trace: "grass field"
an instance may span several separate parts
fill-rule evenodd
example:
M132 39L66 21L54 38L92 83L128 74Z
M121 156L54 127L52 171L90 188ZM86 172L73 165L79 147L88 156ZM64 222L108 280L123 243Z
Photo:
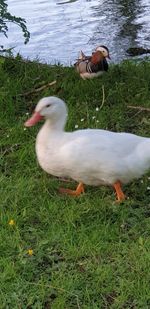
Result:
M29 129L24 128L24 121L29 117L26 113L31 114L37 101L42 97L52 95L58 96L66 101L69 109L69 117L66 129L73 130L77 127L82 128L103 128L118 131L132 132L145 136L150 136L150 112L128 108L129 105L150 108L150 63L145 61L139 64L127 62L111 66L109 72L102 77L91 81L82 81L72 68L64 68L60 66L48 66L35 63L23 63L19 58L15 60L7 59L0 57L0 102L1 162L1 196L0 221L1 226L0 235L0 308L9 309L51 309L94 309L119 308L150 309L150 172L141 179L125 186L124 191L129 198L123 203L119 205L115 203L115 196L112 188L102 187L86 187L86 193L78 198L59 195L58 189L62 181L43 172L37 163L34 147L36 135L40 125ZM35 92L36 89L55 80L56 84L43 90ZM74 188L77 184L70 182L62 185Z

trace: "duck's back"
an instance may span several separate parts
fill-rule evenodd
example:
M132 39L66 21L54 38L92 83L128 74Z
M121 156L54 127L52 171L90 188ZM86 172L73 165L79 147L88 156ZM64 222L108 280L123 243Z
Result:
M136 171L134 176L134 164L137 168L136 155L136 150L140 144L147 139L132 134L120 133L116 133L103 130L80 130L72 133L68 140L62 146L60 150L60 157L63 158L63 161L69 172L67 175L79 181L83 181L84 183L91 184L107 183L112 183L119 179L124 183L135 177L138 169ZM143 171L139 171L140 176Z
M60 134L51 134L44 144L42 145L44 139L41 135L41 143L38 147L38 158L40 164L45 171L56 176L64 176L72 178L77 181L81 181L86 184L93 185L98 185L102 183L112 184L116 181L119 180L125 183L133 179L142 175L144 167L139 163L137 150L140 144L149 139L126 133L116 133L104 130L86 129L88 130L80 130L72 132L60 132Z
M95 129L88 129L86 130L80 130L72 132L70 137L68 140L69 145L70 143L70 147L74 147L74 143L80 147L87 147L91 153L92 152L96 149L103 150L104 148L107 152L109 150L113 153L123 156L125 156L131 153L142 141L147 140L147 138L141 137L133 134L127 133L118 133L105 130Z

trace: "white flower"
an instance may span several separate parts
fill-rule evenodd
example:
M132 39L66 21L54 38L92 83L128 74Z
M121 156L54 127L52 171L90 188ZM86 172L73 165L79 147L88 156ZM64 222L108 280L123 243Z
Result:
M99 107L96 107L96 111L98 112L99 111Z
M150 187L148 185L147 190L150 190Z
M29 112L26 112L26 115L29 115Z
M9 135L7 135L7 138L9 138Z
M25 131L28 129L24 128L24 132Z
M83 118L79 121L83 122L84 120L84 118Z
M124 228L125 226L125 224L121 224L121 226L119 227Z
M76 129L79 127L76 123L75 128Z
M95 119L96 117L97 116L92 116L92 119Z
M150 180L150 177L148 177L148 180Z
M144 181L142 180L139 182L144 183Z
M99 123L99 120L96 120L97 123Z

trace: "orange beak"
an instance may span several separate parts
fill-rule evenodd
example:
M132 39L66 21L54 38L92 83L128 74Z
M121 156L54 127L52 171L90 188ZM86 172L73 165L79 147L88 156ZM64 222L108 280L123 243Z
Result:
M32 116L30 117L32 118L30 118L24 123L25 127L29 127L33 126L38 122L43 119L43 115L42 117L39 112L34 112Z

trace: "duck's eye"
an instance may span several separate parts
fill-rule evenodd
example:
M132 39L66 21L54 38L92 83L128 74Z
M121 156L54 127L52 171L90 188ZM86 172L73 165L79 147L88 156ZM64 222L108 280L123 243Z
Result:
M51 104L47 104L46 107L47 108L51 106Z

